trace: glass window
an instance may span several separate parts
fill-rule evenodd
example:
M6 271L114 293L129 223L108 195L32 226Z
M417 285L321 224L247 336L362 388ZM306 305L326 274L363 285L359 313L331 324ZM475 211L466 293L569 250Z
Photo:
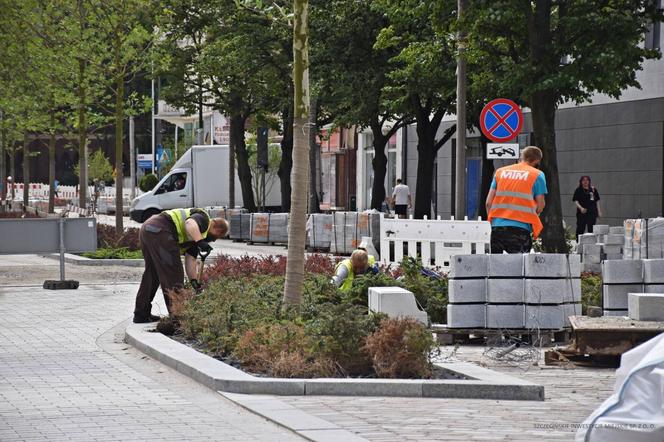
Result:
M182 190L186 187L187 173L185 172L170 175L164 182L157 193L165 193Z

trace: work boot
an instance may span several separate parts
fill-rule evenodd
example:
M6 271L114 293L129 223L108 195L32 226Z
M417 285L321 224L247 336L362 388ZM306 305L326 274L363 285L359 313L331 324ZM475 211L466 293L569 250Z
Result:
M147 317L139 316L134 315L133 322L134 323L147 323L156 322L160 320L161 318L162 317L150 314Z

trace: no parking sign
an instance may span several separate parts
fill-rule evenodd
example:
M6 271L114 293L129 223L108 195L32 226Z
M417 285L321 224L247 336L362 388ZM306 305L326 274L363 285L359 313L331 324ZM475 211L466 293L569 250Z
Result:
M523 115L518 105L512 100L501 98L490 101L483 109L480 116L480 127L485 136L496 143L504 143L513 139L519 134L523 124Z

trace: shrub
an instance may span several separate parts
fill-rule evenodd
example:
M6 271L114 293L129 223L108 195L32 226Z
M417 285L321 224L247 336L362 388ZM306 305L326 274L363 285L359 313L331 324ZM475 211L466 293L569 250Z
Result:
M143 257L141 250L129 250L125 247L120 247L118 248L99 248L94 252L88 252L82 253L82 256L93 259L142 259Z
M430 354L434 349L436 345L431 333L415 319L393 318L382 320L379 329L366 338L365 348L371 358L375 372L379 377L394 378L426 378L431 376L432 371L431 367Z
M150 173L145 175L140 179L139 183L139 187L143 192L147 192L151 190L158 184L159 180L159 178L155 175Z
M285 275L286 267L286 256L263 256L257 257L245 255L239 258L226 255L220 255L212 265L207 266L202 279L205 281L213 280L225 277L246 277L254 275L266 275L281 276ZM307 257L305 264L305 272L313 274L332 274L335 262L330 258L324 255L315 254Z
M448 300L448 282L446 277L442 277L437 279L427 276L422 273L422 266L421 261L409 257L405 257L401 264L403 275L400 281L404 288L412 292L415 296L417 301L423 309L427 312L432 323L446 323L447 316L446 312Z
M135 228L126 228L122 234L118 234L114 226L97 223L97 247L101 249L104 248L116 249L121 248L125 248L130 251L140 250L139 237L139 229Z
M582 312L585 316L588 306L601 306L602 304L601 294L602 290L602 282L601 275L588 272L583 272L581 275L581 282Z

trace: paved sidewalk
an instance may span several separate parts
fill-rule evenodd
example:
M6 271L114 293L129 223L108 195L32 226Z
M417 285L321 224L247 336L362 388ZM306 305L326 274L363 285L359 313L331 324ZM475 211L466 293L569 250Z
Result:
M118 340L124 330L123 324L117 325L129 317L132 310L136 284L84 286L75 291L49 291L32 287L0 287L0 433L0 441L53 440L104 441L158 440L279 441L301 440L298 436L242 409L214 392L149 359Z

